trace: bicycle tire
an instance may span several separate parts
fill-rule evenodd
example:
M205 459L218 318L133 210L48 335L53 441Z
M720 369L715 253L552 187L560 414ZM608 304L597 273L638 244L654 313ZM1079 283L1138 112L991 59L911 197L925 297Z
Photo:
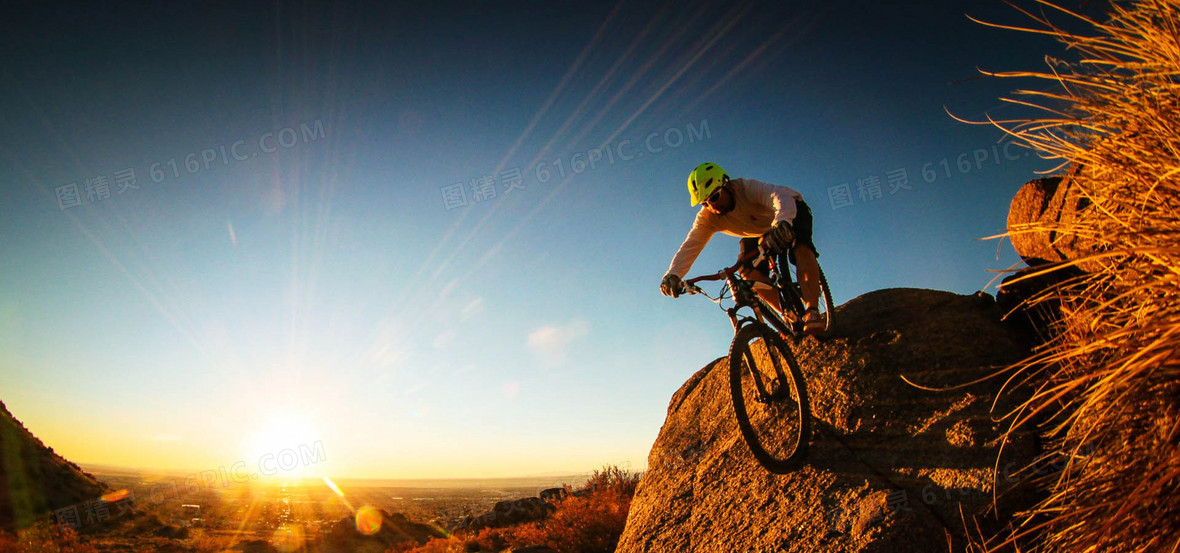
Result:
M804 379L798 364L787 345L777 333L763 323L749 322L738 329L731 345L729 357L731 393L735 416L745 442L756 459L766 470L778 474L786 474L800 467L807 454L810 437L810 412ZM773 374L770 389L756 376Z
M796 339L803 335L803 324L801 318L806 311L802 299L803 295L800 284L795 280L791 280L788 287L780 287L781 304L788 307L795 315L791 325L792 333ZM819 272L819 281L820 287L817 307L824 320L824 329L817 335L821 337L827 334L832 328L832 319L834 311L834 304L826 276L820 267Z
M819 273L820 291L821 297L819 302L822 306L821 316L824 318L824 328L820 334L821 336L831 331L833 325L832 321L834 310L834 304L828 282L822 268L819 268Z

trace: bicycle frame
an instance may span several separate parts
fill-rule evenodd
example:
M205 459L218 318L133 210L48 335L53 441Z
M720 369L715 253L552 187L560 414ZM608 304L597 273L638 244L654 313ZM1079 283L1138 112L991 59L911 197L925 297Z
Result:
M759 297L755 289L760 286L773 287L773 285L744 278L738 272L740 267L747 262L757 265L764 256L768 259L770 266L769 280L773 283L780 282L784 277L778 269L778 265L765 247L760 245L758 249L739 258L735 264L722 270L715 274L698 276L684 281L686 293L693 294L700 293L720 306L727 289L731 291L735 305L729 308L720 307L727 313L736 332L745 322L756 320L768 323L777 330L789 334L796 334L796 330L782 318L776 310ZM726 282L717 298L713 298L696 286L696 282L725 280ZM739 311L747 306L754 311L755 317L739 315ZM794 307L783 304L783 309Z
M800 295L793 280L782 273L774 259L769 259L769 283L743 278L738 269L750 261L757 266L768 253L760 244L758 249L740 257L734 265L711 275L703 275L685 280L683 291L690 294L701 294L715 303L728 315L735 332L729 351L729 383L737 425L750 451L763 467L776 474L785 474L800 467L806 455L810 438L810 414L804 377L785 337L801 337L803 328ZM759 296L759 287L774 288L784 310L789 310L799 317L792 323L785 322L781 313ZM696 282L725 280L715 299L699 287ZM734 303L730 308L722 305L729 292ZM751 308L753 316L741 313L743 308ZM785 440L796 437L793 447Z

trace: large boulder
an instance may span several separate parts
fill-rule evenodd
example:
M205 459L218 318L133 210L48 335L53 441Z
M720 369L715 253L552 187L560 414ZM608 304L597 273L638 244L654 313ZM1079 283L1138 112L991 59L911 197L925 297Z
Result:
M836 309L834 333L823 342L808 338L792 346L807 380L815 431L806 465L791 474L775 475L760 467L740 435L733 413L728 384L728 361L723 357L697 372L673 395L664 424L648 457L648 468L634 497L618 552L727 551L780 551L893 552L932 551L963 550L967 538L963 522L992 509L1004 514L1030 501L1011 469L1029 462L1037 451L1032 436L1014 436L1005 444L999 477L994 473L1006 423L993 420L992 407L1003 379L983 379L1028 353L1024 341L1000 322L1000 312L989 295L966 296L929 290L893 289L868 293ZM1004 413L1016 398L1002 395L997 409ZM994 517L980 517L984 529Z
M1032 180L1024 184L1017 192L1010 204L1007 221L1007 229L1014 248L1029 265L1038 265L1063 259L1062 254L1053 248L1050 233L1033 228L1046 218L1046 212L1063 178L1060 175Z
M1091 203L1077 183L1081 169L1076 168L1067 175L1047 177L1030 181L1020 188L1011 202L1007 220L1007 231L1016 251L1029 266L1036 266L1080 259L1092 253L1094 249L1092 245L1069 230L1091 207ZM1079 264L1084 270L1093 271L1100 267L1096 263L1087 261Z

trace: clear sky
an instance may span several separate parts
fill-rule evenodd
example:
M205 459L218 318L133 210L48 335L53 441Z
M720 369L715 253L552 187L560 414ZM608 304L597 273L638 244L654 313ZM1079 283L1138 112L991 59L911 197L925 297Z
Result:
M998 99L1031 82L976 78L978 70L1042 70L1045 54L1064 55L1052 40L973 24L965 14L1005 23L1026 23L1025 17L999 2L754 2L704 3L478 2L352 7L336 4L56 8L40 3L0 16L0 400L48 445L75 462L190 470L257 464L262 456L317 443L324 455L299 472L338 477L487 477L587 471L607 462L642 469L672 394L691 374L726 351L732 333L725 315L701 298L664 298L657 284L695 216L684 185L688 172L701 161L718 162L733 175L792 186L814 208L817 246L837 304L874 289L905 286L973 293L1017 260L1009 245L978 239L1003 231L1008 203L1020 185L1054 164L1003 144L996 128L958 124L946 112L975 120L1015 114ZM718 235L697 262L693 274L727 266L736 254L737 239Z

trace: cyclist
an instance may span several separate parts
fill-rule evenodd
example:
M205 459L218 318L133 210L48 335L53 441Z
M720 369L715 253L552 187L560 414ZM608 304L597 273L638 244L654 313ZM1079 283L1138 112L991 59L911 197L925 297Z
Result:
M702 163L691 172L687 181L691 205L703 204L686 238L675 255L666 274L661 281L662 294L678 297L683 288L682 279L712 236L718 232L740 237L740 255L745 255L764 241L772 253L781 256L785 252L790 263L795 265L806 310L804 318L804 332L813 335L823 332L825 324L817 308L820 284L816 250L812 238L812 214L799 192L788 187L774 185L752 179L733 179L716 163ZM748 262L741 267L740 274L744 278L768 283L769 266L765 261L757 267ZM778 296L774 290L758 289L759 295L773 307L782 312Z

